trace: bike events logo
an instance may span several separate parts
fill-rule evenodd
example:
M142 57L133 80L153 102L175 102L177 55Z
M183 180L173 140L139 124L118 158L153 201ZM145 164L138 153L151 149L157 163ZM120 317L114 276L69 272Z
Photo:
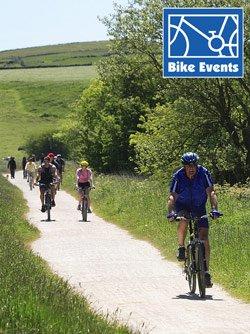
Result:
M213 78L218 77L222 78L233 77L244 77L243 52L243 8L163 8L163 77L186 78Z

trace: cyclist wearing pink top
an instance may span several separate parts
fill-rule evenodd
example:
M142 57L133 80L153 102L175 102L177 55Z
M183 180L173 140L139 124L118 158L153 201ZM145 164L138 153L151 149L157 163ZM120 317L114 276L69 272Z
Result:
M90 213L92 212L90 208L90 198L89 194L90 190L93 186L93 180L92 171L88 168L89 164L87 161L81 161L80 166L81 164L81 168L78 168L76 172L76 182L78 189L85 189L86 187L86 193L88 200L88 212ZM81 210L81 206L82 198L81 192L79 190L79 201L77 209L80 210Z

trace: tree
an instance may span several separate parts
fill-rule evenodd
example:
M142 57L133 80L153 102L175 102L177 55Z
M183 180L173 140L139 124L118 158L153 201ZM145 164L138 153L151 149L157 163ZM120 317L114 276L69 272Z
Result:
M151 87L149 97L144 85L138 90L134 90L136 96L140 96L151 109L148 116L144 118L144 126L140 128L137 136L132 136L132 141L137 153L137 161L141 161L145 152L141 140L146 138L147 145L154 142L158 134L156 130L152 132L150 127L157 116L157 105L161 106L160 110L167 109L164 115L165 125L160 127L163 136L165 130L165 137L169 138L171 119L167 120L168 116L174 118L178 124L185 118L185 126L179 127L180 131L175 137L175 145L182 151L188 148L188 143L202 152L214 152L213 170L223 178L228 178L231 182L245 180L250 171L249 119L250 115L250 57L249 32L250 20L249 5L247 1L230 0L219 0L214 3L209 0L166 1L154 0L133 0L127 8L116 6L116 13L104 20L110 35L114 38L113 51L116 55L116 60L108 63L106 67L102 63L100 72L103 79L108 85L113 86L115 92L120 89L119 95L123 97L127 90L120 83L124 80L129 83L127 87L138 87L138 71L142 79L150 76L150 80L154 83ZM170 7L230 7L245 7L245 78L238 79L162 79L161 74L162 63L161 59L162 39L162 28L161 21L162 9L166 4ZM128 75L122 72L122 66L125 62L131 70ZM166 164L176 161L176 154L166 154L174 160L165 159ZM140 165L142 172L148 168L144 165ZM168 112L169 108L175 112L174 116ZM133 89L128 89L129 94L133 94ZM185 115L180 111L185 107ZM193 134L192 141L189 134ZM151 154L148 150L149 158ZM140 135L141 131L145 132Z
M73 112L66 121L59 134L60 139L65 141L71 149L70 154L73 159L78 160L85 157L96 170L104 172L111 172L131 169L134 165L129 158L133 154L132 149L129 144L129 138L130 134L136 131L140 115L143 113L144 107L139 98L130 96L122 99L118 97L100 80L95 80L83 93L80 100L76 104Z

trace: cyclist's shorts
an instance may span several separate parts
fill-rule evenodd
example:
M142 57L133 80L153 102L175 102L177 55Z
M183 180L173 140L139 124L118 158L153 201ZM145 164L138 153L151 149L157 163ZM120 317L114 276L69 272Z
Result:
M45 190L49 188L50 186L50 181L49 183L39 182L39 188L43 190Z
M86 195L88 195L90 190L90 184L91 183L87 182L82 183L78 182L78 188L85 189L86 189Z
M27 171L27 173L29 176L30 177L35 178L35 172L33 172Z
M198 223L198 228L209 228L208 219L206 218L201 218ZM186 210L179 210L181 211L177 211L177 216L182 217L186 217L184 218L190 219L190 213ZM201 213L197 215L193 215L196 216L201 216L206 214L206 212L202 213Z

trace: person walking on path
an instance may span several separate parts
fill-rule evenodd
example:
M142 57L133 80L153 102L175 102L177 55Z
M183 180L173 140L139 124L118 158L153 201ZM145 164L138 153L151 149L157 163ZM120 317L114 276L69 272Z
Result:
M26 157L23 157L22 162L23 177L25 180L27 177L27 173L25 168L26 166L27 161Z
M15 157L10 157L10 159L8 163L7 168L10 170L11 178L12 179L16 178L15 177L16 164Z

